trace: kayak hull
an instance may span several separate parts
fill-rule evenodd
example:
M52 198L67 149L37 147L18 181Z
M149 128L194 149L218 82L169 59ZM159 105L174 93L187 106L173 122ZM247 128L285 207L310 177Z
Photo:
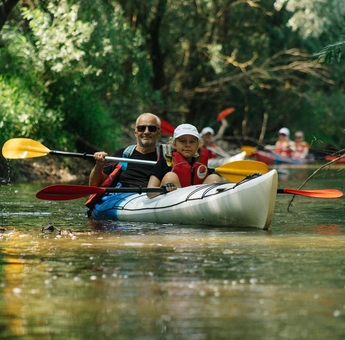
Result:
M239 227L250 227L262 229L267 229L271 223L277 191L278 176L276 170L272 170L268 173L238 184L232 183L200 185L183 188L150 199L144 194L112 194L104 196L101 202L94 206L91 217L98 220L109 220L133 222L141 222L169 224L200 225Z
M308 158L303 159L284 157L280 155L276 154L272 152L258 151L254 151L253 155L257 161L265 162L268 166L269 165L292 164L297 165L309 164L314 162L314 160L312 156L306 157Z
M328 161L333 161L337 159L337 162L344 163L345 163L345 157L342 157L340 158L336 156L332 156L329 155L325 156L325 159Z

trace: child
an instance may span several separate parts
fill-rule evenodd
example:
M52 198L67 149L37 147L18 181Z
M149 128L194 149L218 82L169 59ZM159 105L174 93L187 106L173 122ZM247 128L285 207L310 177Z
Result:
M164 158L160 159L151 172L149 179L148 187L152 188L164 186L167 191L172 191L182 187L199 184L210 184L216 182L222 182L220 177L207 167L208 159L207 153L201 148L203 141L200 136L196 127L190 124L181 124L176 128L171 142L173 151L171 157ZM155 193L147 193L148 197L153 197L159 195Z

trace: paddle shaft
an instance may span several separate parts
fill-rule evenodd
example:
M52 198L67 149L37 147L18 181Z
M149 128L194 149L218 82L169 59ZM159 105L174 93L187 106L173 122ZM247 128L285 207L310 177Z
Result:
M139 188L133 187L118 187L120 188L113 187L110 187L106 188L101 188L104 189L104 192L113 193L117 193L122 192L120 193L126 192L126 193L130 192L139 193L139 194L144 193L153 193L151 192L158 193L165 193L168 191L163 187L158 188L154 188L138 187Z
M104 158L107 160L121 162L131 163L144 164L154 165L157 163L154 161L149 161L136 159L126 158L107 156ZM82 153L78 153L59 151L51 150L50 149L49 154L54 155L69 156L83 158L83 159L90 158L94 158L93 154Z

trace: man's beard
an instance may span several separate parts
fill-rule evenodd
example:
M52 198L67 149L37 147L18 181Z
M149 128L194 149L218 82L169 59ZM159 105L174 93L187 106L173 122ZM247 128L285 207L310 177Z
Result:
M151 138L150 140L146 139L144 140L140 138L138 141L140 146L144 148L148 148L151 147L155 145L155 143Z

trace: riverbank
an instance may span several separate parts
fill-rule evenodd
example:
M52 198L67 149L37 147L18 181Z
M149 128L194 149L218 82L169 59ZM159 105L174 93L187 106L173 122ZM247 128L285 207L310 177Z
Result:
M0 174L1 182L5 183L8 182L18 183L35 182L47 182L51 183L58 182L74 182L82 184L87 184L89 174L94 164L94 163L88 160L82 160L74 158L54 157L55 156L31 159L5 161L0 163Z

